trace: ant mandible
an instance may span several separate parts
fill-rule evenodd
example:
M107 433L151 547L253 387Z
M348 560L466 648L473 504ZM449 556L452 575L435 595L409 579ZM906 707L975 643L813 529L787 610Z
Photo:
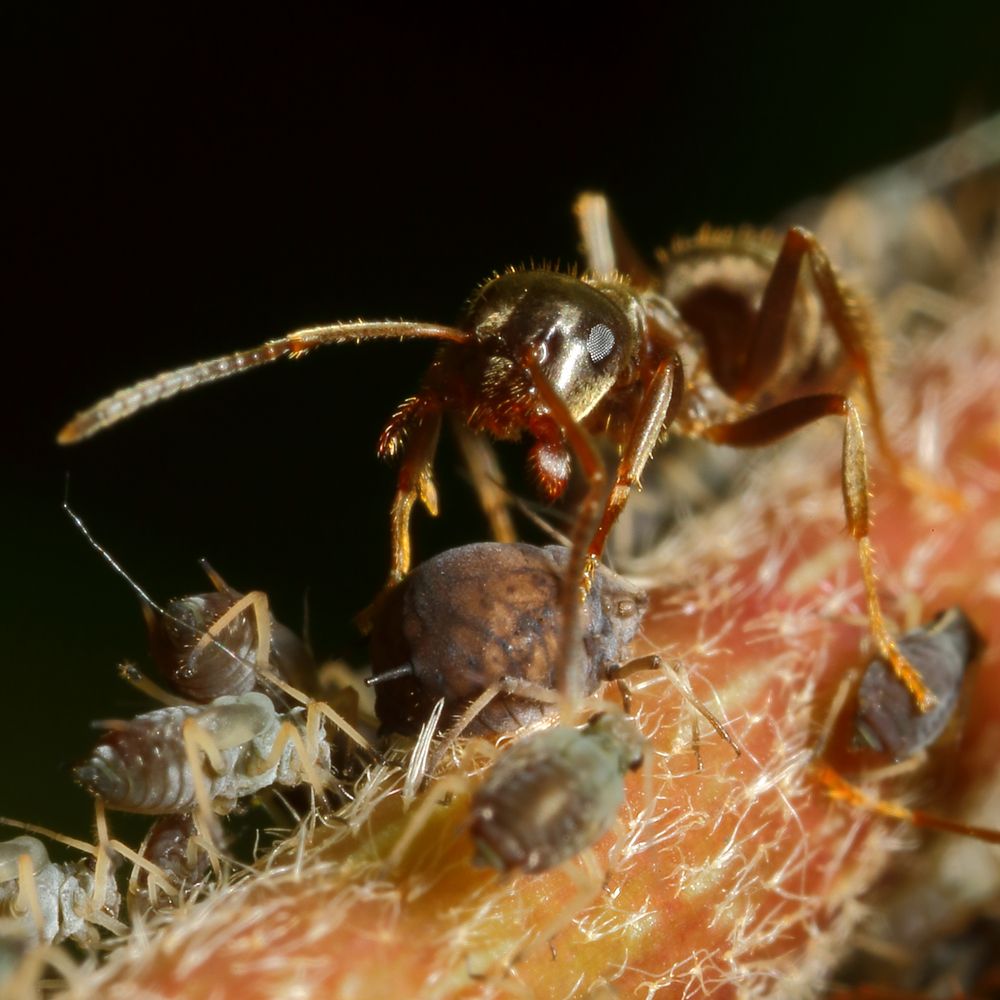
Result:
M845 418L842 483L847 525L858 546L873 639L922 710L931 706L934 698L898 649L883 618L877 592L869 527L867 462L859 413L846 392L854 378L860 381L879 446L900 476L907 474L887 443L872 372L872 352L878 338L872 316L855 293L841 280L816 238L804 228L790 227L782 241L761 231L702 229L693 239L676 242L657 271L649 269L627 240L602 195L583 194L575 206L590 270L582 277L546 270L513 270L488 280L473 294L457 326L398 321L337 323L302 329L254 348L167 372L117 392L78 415L59 434L60 443L77 442L162 399L286 356L296 358L323 344L378 339L430 339L443 341L418 392L400 405L381 434L377 451L384 457L402 456L391 514L392 550L390 585L404 578L412 562L408 522L417 499L434 515L438 506L432 464L443 415L451 414L483 506L499 541L513 541L513 532L492 470L497 466L485 434L501 440L533 438L528 461L546 498L552 502L566 491L574 456L590 484L575 519L569 576L587 587L608 535L657 443L673 432L736 447L762 446L829 414ZM608 435L621 454L610 490L590 432ZM564 601L568 633L579 615L574 595ZM836 338L823 335L827 324Z

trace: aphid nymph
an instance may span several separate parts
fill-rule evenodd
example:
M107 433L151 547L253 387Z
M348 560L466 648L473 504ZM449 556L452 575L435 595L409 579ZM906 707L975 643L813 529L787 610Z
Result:
M476 861L504 871L540 872L563 863L591 846L611 828L625 795L623 777L642 766L646 742L630 720L618 711L610 710L591 718L583 729L560 725L525 737L500 756L474 794L471 809L471 832L476 848Z

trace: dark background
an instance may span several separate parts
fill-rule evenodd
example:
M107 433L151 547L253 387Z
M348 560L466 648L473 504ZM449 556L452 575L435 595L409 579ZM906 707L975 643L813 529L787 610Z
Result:
M114 665L124 657L147 662L136 597L87 545L60 509L67 471L72 503L99 539L159 599L205 589L195 559L205 555L236 587L266 589L283 621L298 627L307 590L317 650L365 659L349 619L376 591L386 571L393 471L373 454L379 429L398 401L414 389L432 348L423 344L333 348L174 400L74 449L57 449L53 435L74 411L141 376L268 339L301 325L338 319L407 317L451 323L468 292L494 269L535 259L576 259L571 201L582 188L607 191L639 246L647 250L705 221L762 223L803 198L946 136L957 120L1000 108L997 5L952 3L933 20L914 20L913 5L838 6L778 3L709 8L617 5L590 16L571 6L541 14L496 6L463 23L428 13L327 16L309 5L230 20L178 5L156 14L38 11L6 26L9 320L2 331L5 415L2 475L3 618L0 812L84 834L90 805L64 771L88 747L90 719L134 713L148 707L115 679ZM485 535L466 486L447 474L455 459L447 446L441 457L443 518L415 517L418 554Z

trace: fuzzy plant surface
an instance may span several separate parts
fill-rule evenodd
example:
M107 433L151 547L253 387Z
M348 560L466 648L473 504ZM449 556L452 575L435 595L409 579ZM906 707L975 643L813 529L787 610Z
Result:
M610 833L570 862L538 874L500 873L473 864L469 803L491 760L480 744L458 745L419 796L404 796L405 774L398 765L375 764L358 779L350 804L334 816L314 815L255 866L198 899L139 923L102 961L74 969L59 959L70 996L103 998L634 997L809 997L827 991L845 957L862 949L892 951L904 966L944 927L971 920L1000 897L998 848L946 834L928 834L832 798L818 776L816 750L829 732L844 678L872 658L857 549L846 531L839 484L841 426L832 418L759 457L752 475L728 500L682 522L654 549L623 568L650 593L650 606L635 654L654 652L680 667L695 696L722 719L741 751L739 757L694 714L665 670L634 675L633 721L647 742L646 764L625 778L625 802ZM952 820L1000 827L1000 272L997 268L941 336L899 342L881 370L888 432L907 461L962 498L961 510L901 483L878 454L872 455L873 537L884 611L900 631L958 604L985 639L985 651L970 673L964 707L944 746L885 775L840 752L837 764L872 795L890 795Z

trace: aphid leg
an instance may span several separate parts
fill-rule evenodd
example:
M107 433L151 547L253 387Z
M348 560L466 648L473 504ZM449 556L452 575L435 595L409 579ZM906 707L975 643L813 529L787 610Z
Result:
M260 765L261 770L265 772L279 763L286 747L291 745L299 759L302 770L318 801L322 801L327 787L314 763L319 735L318 725L311 727L316 739L315 745L307 746L298 727L287 719L279 728L270 752ZM318 720L318 712L313 714ZM307 732L309 728L307 720Z
M815 768L816 777L826 788L831 798L887 817L904 821L916 826L963 835L995 844L1000 844L1000 831L961 823L918 810L911 809L898 803L875 798L845 779L829 765L817 764Z
M526 945L520 946L503 963L504 970L524 960L538 947L548 945L551 949L553 940L570 925L576 916L600 895L606 880L606 875L601 869L593 848L588 848L569 861L564 863L561 868L576 888L574 894L547 923L543 924Z
M15 911L19 914L30 913L40 940L45 932L45 922L37 888L32 859L28 853L20 854L17 860L18 876L18 891L15 903Z
M444 800L454 795L464 795L469 792L470 780L465 774L458 773L445 776L437 780L424 796L422 800L410 817L404 830L394 845L386 861L389 870L397 870L405 858L411 846Z
M212 626L198 641L196 650L216 641L220 631L249 607L253 611L257 635L256 667L260 676L306 707L308 720L311 714L318 712L325 716L339 729L363 749L370 750L371 746L362 734L343 717L326 704L312 699L302 691L286 682L270 669L269 660L271 641L271 619L267 595L259 591L253 591L247 594L214 622ZM307 731L311 731L314 736L318 736L318 719L314 719L311 723L307 721ZM317 787L310 777L310 783Z
M590 589L596 561L591 562L587 547L597 525L604 496L606 473L602 460L590 435L574 418L565 402L549 381L541 367L537 348L531 347L523 351L522 360L531 375L537 392L576 458L588 484L587 492L579 506L561 597L563 633L556 673L557 687L563 699L561 714L568 718L583 696L580 671L573 668L573 654L580 646L582 600Z
M464 422L453 418L452 425L458 445L480 504L489 524L494 540L505 543L517 542L517 534L508 508L509 494L505 487L505 480L493 446L484 435L472 433Z
M318 713L325 717L362 749L374 753L372 746L366 738L340 714L333 709L325 702L312 699L302 691L289 684L269 670L261 671L262 676L270 683L306 707L307 711L307 730L309 725L309 713ZM313 721L312 725L317 727L318 723Z
M645 288L654 285L655 277L626 235L617 218L611 210L604 195L596 193L583 193L576 200L574 209L589 271L600 278L609 279L617 273L628 275L636 287Z
M199 637L193 649L192 656L197 655L212 644L220 645L218 637L227 626L246 612L248 608L252 609L257 637L256 663L261 667L269 664L271 644L271 620L267 595L260 591L251 591L243 596L213 622L209 629Z
M224 773L226 766L218 745L211 735L200 726L195 718L187 718L182 729L186 760L190 771L197 805L196 820L200 832L211 845L219 842L221 832L213 808L200 755L205 755L209 765L218 774ZM213 849L210 853L213 869L218 878L221 871L217 852Z
M867 460L860 417L853 403L841 394L826 393L802 397L757 413L743 421L706 428L704 436L717 443L738 447L751 447L769 443L824 416L837 415L845 418L841 479L847 526L857 545L867 602L870 631L881 656L889 662L895 674L910 692L919 708L925 712L935 701L918 673L900 651L885 622L878 595L873 550L869 536L870 523Z
M532 700L545 704L559 703L560 695L551 689L516 677L506 677L488 687L469 704L443 737L427 768L427 774L434 774L441 761L469 726L486 708L496 697L510 695Z
M123 662L118 667L119 676L124 681L161 704L172 707L189 704L186 700L168 692L154 682L144 674L133 664L129 662ZM144 607L144 611L149 610Z
M617 470L615 482L607 499L601 520L589 542L588 559L595 562L603 551L609 532L626 504L633 488L638 483L644 468L665 427L671 423L683 392L683 371L680 358L672 352L657 367L644 392L628 439L622 451Z
M651 670L659 672L669 680L687 703L691 707L709 723L716 732L731 748L735 756L741 756L741 750L723 724L692 691L688 682L675 663L664 660L657 654L651 654L621 665L609 672L609 679L615 680L621 693L626 714L630 714L631 692L626 682L627 678L637 672Z
M137 897L140 873L146 873L150 905L155 909L158 904L157 893L161 892L174 904L180 897L180 887L173 884L162 869L143 855L155 827L151 827L144 838L139 851L135 851L117 839L109 840L109 846L133 864L128 883L128 893L130 900Z
M94 914L99 913L103 907L107 892L108 880L112 877L111 866L111 856L109 848L109 836L106 812L103 802L100 798L95 797L94 801L97 850L94 869L92 906Z

